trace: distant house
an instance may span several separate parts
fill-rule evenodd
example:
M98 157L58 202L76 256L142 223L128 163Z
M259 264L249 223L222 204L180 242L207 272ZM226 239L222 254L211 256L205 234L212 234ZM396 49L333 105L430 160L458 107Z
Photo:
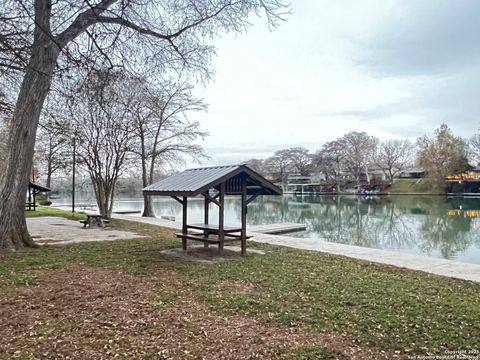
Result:
M418 168L410 168L406 169L401 172L400 173L398 177L401 178L407 179L410 178L416 178L416 179L420 178L424 178L426 174L424 169L422 168L416 167Z
M384 172L381 168L377 167L373 167L368 169L368 177L370 182L383 181L387 180L387 178ZM360 179L358 179L362 182L367 181L367 177L365 173L361 173L360 175Z
M284 192L287 193L301 194L316 193L330 193L333 191L333 187L336 183L326 182L324 173L320 173L312 173L308 175L293 174L289 174L287 178L287 182L286 187Z
M471 194L480 195L480 167L476 166L465 172L451 175L449 175L446 180L447 186L447 194Z

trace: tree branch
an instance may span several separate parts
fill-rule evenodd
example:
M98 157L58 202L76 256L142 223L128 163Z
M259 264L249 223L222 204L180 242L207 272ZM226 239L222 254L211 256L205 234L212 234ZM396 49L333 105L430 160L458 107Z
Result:
M98 4L90 8L77 16L70 26L60 34L56 36L56 40L61 48L65 47L68 43L84 32L88 27L98 22L98 17L112 5L119 0L103 0Z

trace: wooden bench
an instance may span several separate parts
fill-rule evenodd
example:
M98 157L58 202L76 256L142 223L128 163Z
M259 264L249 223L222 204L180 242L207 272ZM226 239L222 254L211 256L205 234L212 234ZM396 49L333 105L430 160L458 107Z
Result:
M105 227L105 224L111 222L107 219L105 219L101 216L103 215L93 214L87 214L87 219L85 220L81 220L80 223L82 223L84 228L89 227L91 227L92 223L95 223L103 228Z
M220 250L222 249L224 243L234 241L242 241L241 228L235 227L224 227L223 232L223 241L220 241L219 236L219 230L218 225L208 224L192 224L186 226L187 232L175 233L176 237L182 239L182 248L186 251L186 241L191 240L203 242L205 247L207 247L211 244L218 244ZM210 235L218 236L216 238L211 238ZM246 236L246 240L250 238L250 236ZM188 229L192 229L193 231L188 232Z
M34 202L27 202L29 201L25 202L25 206L28 211L29 209L29 211L33 209L34 210L36 210L36 203Z
M208 237L200 235L202 234L186 233L188 234L180 233L175 233L175 236L178 238L200 241L201 242L214 244L218 244L221 242L217 239L210 238ZM225 242L238 241L242 237L239 235L225 235L224 243ZM248 236L245 238L248 239L252 237Z

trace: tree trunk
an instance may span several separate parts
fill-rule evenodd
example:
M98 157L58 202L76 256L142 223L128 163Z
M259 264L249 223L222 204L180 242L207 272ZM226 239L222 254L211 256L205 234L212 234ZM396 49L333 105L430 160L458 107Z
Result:
M147 158L145 142L145 133L142 126L140 124L140 131L141 151L142 173L142 184L144 188L151 184L153 181L153 175L156 157L153 152L149 170L148 172L147 167ZM152 200L150 196L144 194L143 196L144 202L143 200L144 205L143 208L142 217L156 217L153 209Z
M41 110L50 87L59 49L44 33L37 35L34 41L32 52L19 93L7 141L7 152L1 165L0 184L0 249L13 249L23 246L30 246L34 245L27 228L24 211L25 207L25 199L29 177L32 166L36 133Z
M52 177L51 168L50 164L49 164L47 172L46 183L45 185L47 188L51 188L51 179ZM50 192L46 192L45 195L45 200L48 201L50 200Z
M153 209L151 196L143 194L144 200L144 206L142 216L145 217L155 217L155 213Z
M147 175L147 168L146 153L143 138L142 139L142 184L144 188L149 185L153 182L153 178L154 166L155 156L152 156L152 162L149 171ZM144 201L144 205L142 215L142 217L155 217L155 213L153 207L151 196L143 194Z

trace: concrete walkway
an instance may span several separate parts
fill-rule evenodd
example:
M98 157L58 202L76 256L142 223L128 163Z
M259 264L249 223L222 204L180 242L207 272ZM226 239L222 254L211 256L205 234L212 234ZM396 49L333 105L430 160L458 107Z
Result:
M413 270L417 270L438 275L467 280L480 282L480 265L459 262L448 260L405 253L394 251L368 248L322 241L318 240L276 235L270 235L249 231L248 235L253 236L253 241L257 242L290 247L299 249L323 252L338 255L379 263L401 267ZM181 228L181 224L171 221L154 218L144 218L137 216L119 215L115 214L114 218L141 222L164 227L171 228L177 230Z
M107 241L121 239L144 237L144 236L131 232L108 229L104 229L97 226L92 226L92 228L83 228L82 224L75 220L71 220L61 217L33 217L26 219L28 229L34 241L40 244L67 244L90 241Z

